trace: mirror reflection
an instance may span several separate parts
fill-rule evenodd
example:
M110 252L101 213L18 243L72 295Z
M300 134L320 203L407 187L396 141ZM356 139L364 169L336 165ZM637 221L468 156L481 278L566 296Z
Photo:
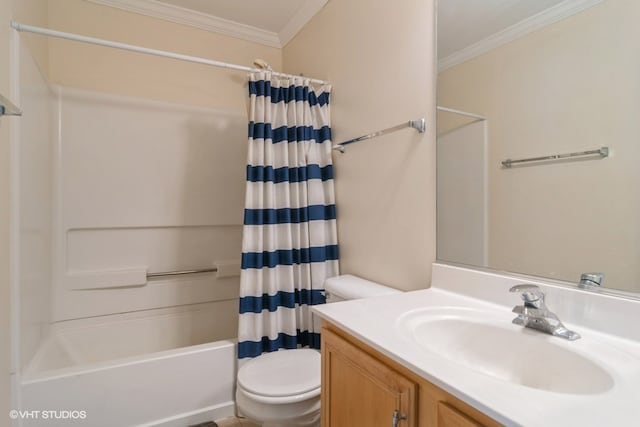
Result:
M640 57L637 53L640 42L640 2L635 0L547 1L505 0L440 0L438 15L439 34L438 121L438 256L440 260L551 278L579 284L582 275L582 286L598 286L632 292L640 292L640 191L636 186L640 184Z

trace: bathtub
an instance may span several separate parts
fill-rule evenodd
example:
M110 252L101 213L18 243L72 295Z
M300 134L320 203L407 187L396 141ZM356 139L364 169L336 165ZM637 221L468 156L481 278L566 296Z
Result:
M60 322L52 325L50 332L22 377L22 407L23 411L51 411L46 422L34 412L22 415L23 426L52 426L85 425L93 427L114 427L145 426L182 427L235 414L234 392L236 369L237 299L226 301ZM71 423L68 417L75 418Z

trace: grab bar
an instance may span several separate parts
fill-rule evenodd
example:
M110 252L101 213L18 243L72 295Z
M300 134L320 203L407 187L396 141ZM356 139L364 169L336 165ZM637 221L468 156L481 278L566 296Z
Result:
M515 160L511 159L507 159L501 162L502 166L506 168L511 168L515 164L526 163L531 162L552 161L568 159L577 157L592 156L596 155L604 158L609 156L609 147L602 147L601 148L592 150L588 150L579 152L575 152L564 154L560 154L536 157L519 159Z
M194 274L204 273L217 272L219 268L215 267L211 267L209 268L199 269L174 271L162 272L147 273L146 276L148 278L171 276L183 275Z
M241 262L234 260L223 260L218 262L213 266L200 269L181 270L157 272L148 272L143 268L124 270L114 270L71 272L65 273L65 281L69 289L74 291L87 290L93 290L116 289L125 287L144 286L148 284L149 279L156 278L181 276L204 273L216 273L215 280L240 276L241 269Z

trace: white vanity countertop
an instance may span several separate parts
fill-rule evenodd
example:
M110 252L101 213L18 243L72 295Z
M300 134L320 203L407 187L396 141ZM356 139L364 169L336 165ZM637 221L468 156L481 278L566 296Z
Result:
M573 342L541 333L541 338L575 352L605 368L613 376L614 384L609 390L594 394L573 394L545 391L516 384L461 366L455 362L431 352L410 338L399 325L400 320L409 313L431 307L462 307L494 312L508 324L514 316L508 307L437 288L316 306L313 311L327 321L334 324L429 381L500 422L510 426L624 426L637 425L640 418L640 346L638 342L609 335L565 322L567 327L580 333L582 338ZM605 359L598 349L602 349L603 353L620 355L615 361ZM552 366L553 359L543 362ZM638 328L636 322L628 328ZM549 308L554 311L553 304L549 303ZM508 353L509 347L502 350Z

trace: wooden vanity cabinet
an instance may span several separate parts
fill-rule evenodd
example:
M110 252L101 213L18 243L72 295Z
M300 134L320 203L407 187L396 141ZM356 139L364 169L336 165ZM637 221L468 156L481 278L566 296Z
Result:
M342 427L352 426L389 427L393 425L393 416L398 419L397 425L405 427L417 427L416 418L416 399L418 386L416 382L397 372L379 360L324 327L322 335L322 427Z
M494 427L500 424L412 372L331 324L325 323L322 329L322 368L321 427Z

